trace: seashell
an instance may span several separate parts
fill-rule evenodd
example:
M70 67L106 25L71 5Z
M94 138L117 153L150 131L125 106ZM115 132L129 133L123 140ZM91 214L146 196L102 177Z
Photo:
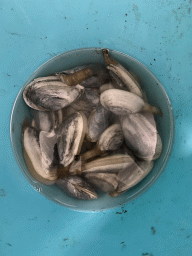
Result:
M137 95L142 98L142 92L140 86L133 76L121 65L116 61L110 57L109 57L107 49L103 49L103 56L108 69L110 70L118 76L127 87L130 92Z
M150 161L152 160L154 155L155 155L155 151L157 143L157 134L156 125L152 124L145 116L139 113L135 114L130 114L129 116L125 116L121 119L121 123L123 132L125 139L125 141L128 147L133 150L134 154L141 159Z
M134 161L129 155L120 154L118 155L114 155L96 159L96 160L86 163L82 166L82 172L83 174L88 173L95 173L102 172L113 173L117 173L121 170L131 165Z
M162 152L163 146L161 138L158 132L157 135L157 140L155 152L154 157L153 155L153 160L155 160L159 158Z
M90 141L94 142L98 141L98 140L100 136L107 127L108 127L109 123L108 119L109 113L109 111L102 106L99 106L97 109L93 110L93 111L88 120L88 124L87 137L88 137Z
M141 98L134 94L129 92L117 89L109 89L111 90L104 91L100 96L100 101L103 106L104 107L109 110L118 115L126 115L131 113L135 113L141 111L145 104L143 100Z
M63 83L59 81L48 81L44 82L44 81L36 83L34 81L25 87L23 94L23 97L27 105L32 108L37 110L44 111L56 111L69 105L70 104L83 94L84 90L83 86L78 85L73 87L67 86Z
M117 174L117 179L119 183L117 189L114 191L110 193L110 196L114 197L119 195L125 192L129 189L136 185L147 176L148 173L152 170L154 163L149 161L139 161L138 163L134 162L133 164L122 170Z
M41 131L39 134L39 141L42 157L42 164L45 168L49 169L53 167L58 165L59 163L57 148L57 143L58 135L55 134L54 130L50 131L52 132Z
M99 143L99 147L102 151L111 150L115 150L119 148L123 144L124 136L122 131L121 126L120 124L114 124L105 130L101 135L99 139L98 145Z
M56 134L60 135L60 136L57 143L58 147L58 151L60 162L64 167L68 166L74 159L75 155L79 154L81 150L81 148L87 128L87 120L85 116L82 112L77 112L69 116L56 131Z
M111 82L110 82L106 84L102 84L100 87L100 93L102 93L107 90L111 89L115 89L115 88Z
M117 188L118 184L118 182L116 178L117 177L116 174L110 173L87 173L86 172L85 177L89 183L95 187L103 192L107 193L113 191Z
M72 197L85 200L96 199L97 199L97 195L95 191L90 184L85 181L82 177L78 176L67 176L62 179L57 180L56 184L57 182L58 187L66 192Z
M100 101L103 106L107 109L118 115L126 115L131 113L135 113L139 112L143 110L151 112L162 115L162 114L161 110L156 107L152 106L149 104L145 102L141 98L134 94L129 92L117 89L111 89L104 91L100 96Z
M100 99L99 94L94 91L93 89L89 88L85 88L85 95L88 101L95 107L97 107L99 103Z
M94 73L92 69L88 67L87 68L77 71L74 73L69 74L65 73L62 73L60 76L61 81L67 85L70 86L75 86L79 84L87 78L93 75Z
M117 75L111 70L109 70L109 74L112 81L113 87L117 89L126 90L124 91L129 91L127 87Z
M34 127L40 131L44 131L49 132L53 129L54 129L55 120L54 119L54 112L52 111L39 111L32 109L31 112L33 118L32 125Z
M42 184L50 185L54 183L58 176L57 173L57 167L49 168L45 168L47 167L42 164L42 154L39 142L39 133L35 128L31 127L27 127L24 131L23 136L23 153L25 162L29 172L33 178L39 182L44 183Z

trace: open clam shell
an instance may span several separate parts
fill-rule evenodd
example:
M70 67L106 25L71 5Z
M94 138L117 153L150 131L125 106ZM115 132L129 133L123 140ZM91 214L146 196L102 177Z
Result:
M57 182L56 182L59 187L60 188L66 192L71 196L79 199L88 200L93 199L97 199L97 195L95 191L90 184L85 181L82 177L78 176L67 176L62 179L57 180Z
M60 162L64 167L68 166L74 159L75 155L79 154L81 149L81 148L87 128L87 120L85 116L82 112L77 112L68 117L63 123L56 131L56 133L60 136L57 143L58 147L58 151Z

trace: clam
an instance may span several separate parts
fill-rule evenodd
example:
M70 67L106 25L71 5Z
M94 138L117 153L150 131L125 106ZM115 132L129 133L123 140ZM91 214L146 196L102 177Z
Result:
M31 127L28 127L24 130L23 135L23 153L25 162L28 168L28 170L32 177L36 180L44 184L50 185L53 184L58 177L57 172L57 167L47 168L47 165L43 165L42 158L42 154L39 142L39 133L35 128Z
M154 157L153 155L153 160L155 160L159 158L162 152L163 146L161 138L158 132L157 134L157 142Z
M31 112L33 117L32 126L39 130L39 131L43 131L50 132L53 128L54 130L54 122L55 124L54 117L54 112L50 111L42 111L32 110Z
M107 90L111 89L115 89L115 88L111 82L105 84L102 84L100 87L100 93L102 93Z
M109 111L102 106L99 106L97 109L93 110L92 114L91 115L88 120L88 125L87 136L90 140L90 141L94 142L98 141L98 140L100 136L107 127L108 127L109 123L108 119L109 113Z
M118 149L122 145L124 138L123 131L122 133L121 125L119 124L114 124L105 130L101 135L99 139L98 145L99 143L99 148L103 151L110 150L114 150Z
M82 112L76 112L68 117L56 131L56 133L60 136L57 143L58 147L58 151L60 162L64 167L68 166L74 159L75 155L79 154L81 150L81 148L87 128L87 120L85 116Z
M61 76L59 75L65 74L70 75L75 73L79 71L81 71L87 68L88 67L84 65L82 66L77 66L71 69L59 72L56 72L55 75L59 77Z
M117 188L118 184L117 178L116 174L110 173L87 173L84 175L88 182L95 187L103 192L107 193L113 191Z
M142 93L140 85L138 83L132 75L121 65L116 61L113 59L108 55L108 51L107 49L103 49L103 56L108 69L110 70L118 76L127 87L130 92L137 95L142 98Z
M157 142L157 132L156 125L152 124L145 116L139 113L135 114L131 114L122 118L121 121L122 128L126 143L129 148L132 149L136 156L144 160L152 160L155 153Z
M65 84L59 81L43 81L37 82L37 83L34 81L29 84L25 88L23 93L23 97L27 105L32 108L37 110L44 111L56 111L67 106L77 99L77 98L81 96L84 91L84 87L77 85L73 87L68 86Z
M85 181L82 177L78 176L67 176L62 179L58 179L56 183L59 187L61 189L65 191L72 197L85 200L96 199L97 199L97 195L95 191L90 184Z
M99 158L90 162L85 163L82 167L82 172L83 174L88 173L97 173L101 172L112 173L117 173L121 170L131 165L134 161L129 155L120 154L118 155L114 155L101 158Z
M125 192L137 184L146 177L148 173L152 170L153 166L154 163L150 161L139 161L138 163L134 162L133 164L122 170L117 174L118 185L117 189L110 193L110 195L114 197L119 195Z
M142 110L146 110L154 113L161 114L161 110L153 106L152 106L145 102L138 96L132 93L125 91L117 89L111 89L104 91L100 96L100 101L103 106L107 109L118 115L127 115L127 114L140 112Z
M60 76L61 81L67 85L70 86L77 86L75 85L79 84L87 78L93 75L94 73L92 69L88 67L87 67L83 69L75 72L73 73L68 74L66 73L62 73Z
M100 99L99 95L96 91L96 90L89 88L85 88L85 94L88 101L95 107L97 107L97 106L99 103Z
M109 72L110 77L112 81L113 86L114 88L123 90L128 91L128 88L127 87L117 75L111 70Z
M39 134L39 141L42 157L42 165L48 169L50 169L50 168L58 165L59 163L58 158L57 145L58 135L55 134L54 130L50 131L52 132L41 131Z

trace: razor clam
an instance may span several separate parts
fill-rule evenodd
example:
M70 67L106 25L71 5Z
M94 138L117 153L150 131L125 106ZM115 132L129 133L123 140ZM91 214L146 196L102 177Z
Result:
M133 93L142 98L142 92L140 86L133 76L121 65L116 61L110 57L109 57L107 48L102 50L103 54L104 60L106 64L108 69L114 72L123 82L127 87L129 91Z
M42 164L45 168L49 169L50 168L58 165L59 163L58 159L57 144L58 135L55 134L54 130L50 131L52 132L41 131L39 135L39 141L42 157Z
M50 185L53 184L58 177L57 173L57 169L56 167L50 168L46 168L42 163L42 155L40 146L39 141L39 134L37 130L35 128L31 127L27 127L24 131L23 136L23 149L24 159L27 166L29 172L34 179L44 184Z
M114 191L110 193L110 196L114 197L119 195L125 192L137 184L146 177L151 170L152 170L154 163L149 161L141 161L137 163L135 162L130 166L127 168L120 171L117 175L117 179L119 183L117 189Z
M72 197L85 200L96 199L97 199L97 195L95 191L90 184L85 181L84 179L79 176L67 176L62 179L57 180L56 182L59 188L65 191Z
M79 154L81 150L81 148L87 128L87 120L84 114L80 112L76 112L67 118L57 130L56 128L56 133L60 136L57 143L58 147L58 151L60 162L64 167L68 166L74 159L75 155Z
M86 69L88 67L84 65L85 66L78 66L71 69L59 72L56 72L55 75L59 77L60 77L61 74L65 74L70 75L82 70Z
M23 97L27 105L32 108L37 110L44 111L56 111L67 106L81 96L81 95L84 91L84 87L77 85L73 87L68 86L65 84L61 82L57 81L43 81L36 83L34 81L29 84L25 88L23 93Z
M106 84L102 84L100 87L100 93L102 93L107 90L111 89L115 89L115 88L111 82L110 82Z
M117 173L121 170L131 165L134 161L129 155L120 154L118 155L114 155L96 159L96 160L86 163L82 166L82 172L83 174L88 173L97 173L101 172L112 173Z
M157 133L156 126L152 125L145 116L139 113L135 114L131 114L122 118L121 121L122 128L126 143L129 148L132 149L136 156L144 160L152 160L154 155L155 155L155 151L157 143Z
M91 115L88 120L88 124L87 137L93 142L99 141L98 140L100 136L103 132L108 126L109 124L108 119L109 115L109 111L102 106L99 106L97 109L93 110L92 114Z
M61 81L67 85L70 86L77 86L75 85L79 84L87 78L93 75L94 73L92 69L88 67L87 68L77 71L74 73L70 74L62 73L60 76Z
M117 178L116 174L110 173L87 173L84 175L88 182L95 187L103 192L107 193L113 191L117 188L118 184Z
M132 93L118 89L111 89L104 91L100 96L100 101L103 106L107 109L118 115L127 115L127 114L140 112L142 110L146 110L154 113L161 114L161 110L153 106L152 106L145 102L138 96Z
M34 79L35 84L36 83L44 81L44 82L49 81L61 81L59 76L55 75L55 77L53 74L52 76L42 77L41 77Z
M99 139L98 145L99 143L99 148L103 151L110 150L114 150L118 149L122 145L124 138L123 131L122 133L121 125L119 124L114 124L105 130L101 135Z
M110 77L112 81L112 83L114 87L114 88L123 90L128 91L128 88L127 87L117 75L111 70L109 72Z

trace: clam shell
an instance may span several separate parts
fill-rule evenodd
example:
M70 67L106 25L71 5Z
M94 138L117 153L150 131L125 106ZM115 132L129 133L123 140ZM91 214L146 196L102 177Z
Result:
M54 117L54 112L50 111L39 111L32 109L31 112L33 119L33 121L32 126L36 128L40 131L44 131L49 132L53 129L54 129L55 118Z
M42 157L42 165L46 168L48 169L55 166L59 164L58 159L56 159L57 154L58 155L57 149L57 145L58 135L55 134L54 130L50 132L41 131L39 135L39 141Z
M111 89L115 89L115 88L111 82L110 82L106 84L102 84L100 87L100 93L102 93L107 90Z
M87 128L87 120L85 116L82 112L77 112L68 117L63 123L56 131L56 133L60 136L57 143L60 162L64 167L68 166L74 159L75 155L79 154L81 150L81 148Z
M109 110L118 115L126 115L131 113L135 113L141 111L145 104L143 100L141 98L134 94L129 92L117 89L111 89L103 92L100 96L100 101L103 106L104 107Z
M127 168L124 169L120 171L117 175L117 179L119 183L118 187L117 188L114 192L111 193L111 196L116 196L125 192L137 184L146 177L147 174L152 170L154 162L142 161L141 161L137 163L135 162Z
M130 114L129 116L125 116L121 119L121 123L123 132L127 146L134 151L135 155L136 155L141 159L150 161L151 160L152 160L155 153L155 151L157 143L157 133L156 126L155 126L143 115L139 113L135 114Z
M89 173L85 174L85 177L89 183L95 187L103 192L107 193L116 189L118 185L118 182L116 178L117 177L116 174L110 173Z
M90 140L90 141L94 142L98 141L98 140L100 136L107 127L108 127L109 123L108 119L109 115L109 111L102 106L99 106L97 109L93 110L93 111L88 120L88 125L87 136Z
M67 176L62 179L57 180L57 182L56 182L60 189L64 190L66 192L72 197L85 200L96 199L97 199L97 195L95 191L90 184L85 181L82 177L78 176Z
M118 155L114 155L101 158L95 160L87 163L82 166L82 173L97 173L101 172L117 173L121 170L131 165L134 161L129 155L123 155L125 154L120 155L120 154Z
M114 124L105 130L101 135L98 143L100 148L102 151L111 150L115 150L119 148L123 144L124 136L122 131L121 126L120 124Z
M27 105L32 108L37 110L44 111L56 111L67 106L77 99L84 92L84 88L82 86L78 85L73 87L67 86L63 83L59 81L42 81L37 83L33 82L26 86L26 87L23 93L23 97Z
M108 55L108 50L104 49L103 50L103 56L108 69L110 70L117 75L122 82L126 85L129 91L137 95L142 98L142 93L141 88L139 84L131 74L119 63L113 59Z
M42 163L42 155L39 143L39 134L37 130L31 127L27 127L24 131L23 136L23 153L25 162L27 166L29 172L34 179L44 184L50 185L54 183L58 176L57 173L57 168L55 167L51 168L46 168Z

